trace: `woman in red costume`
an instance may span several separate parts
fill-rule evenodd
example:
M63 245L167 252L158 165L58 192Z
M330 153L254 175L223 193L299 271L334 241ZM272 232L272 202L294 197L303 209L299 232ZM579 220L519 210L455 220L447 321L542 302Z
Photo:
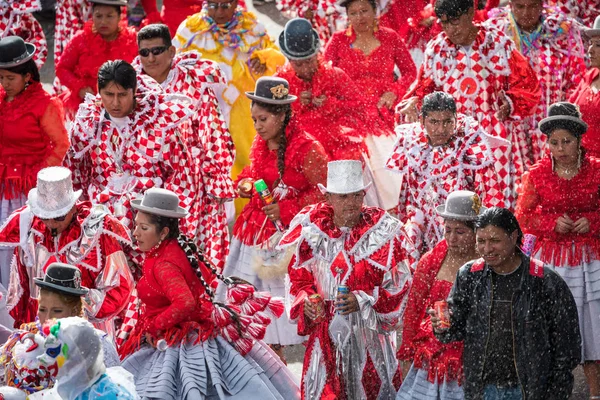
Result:
M560 102L549 106L548 117L539 122L539 129L549 137L547 141L551 155L535 164L523 178L523 186L519 195L515 214L525 233L536 236L532 257L540 260L560 274L571 290L577 306L582 340L582 361L592 399L600 398L600 318L600 218L600 160L589 156L581 145L583 136L588 128L576 106L566 102Z
M263 77L257 80L255 91L246 94L253 102L251 112L257 134L250 152L251 165L245 168L239 176L238 193L240 197L250 198L250 202L245 206L235 223L224 274L237 276L253 284L260 290L270 291L274 295L285 295L284 279L287 263L279 262L279 268L262 266L266 263L264 255L275 240L270 238L277 232L276 224L287 226L295 215L305 206L322 200L322 195L316 185L326 180L327 157L321 144L295 125L290 105L298 98L289 94L288 82L281 78ZM269 326L264 340L279 351L281 345L300 344L304 340L296 334L296 328L283 317ZM266 205L251 184L262 178L275 199L276 204Z
M416 77L416 68L408 51L403 41L397 33L391 29L378 27L376 15L376 0L345 0L341 5L345 8L348 16L349 26L346 30L335 33L327 45L325 52L325 59L332 61L333 66L340 68L349 76L371 105L379 111L377 119L381 118L386 122L389 129L393 129L395 125L394 116L394 109ZM395 75L395 67L399 70L401 75L398 79Z
M68 134L64 125L64 115L60 101L46 93L41 85L39 71L33 59L36 51L35 46L16 36L10 36L0 40L0 225L15 210L25 205L27 192L35 186L37 174L42 168L60 165L69 147ZM8 287L12 249L0 251L0 281L4 288Z
M135 219L136 227L133 235L140 250L146 254L142 276L137 286L139 297L143 304L136 326L120 351L126 357L122 366L133 374L138 394L145 399L167 399L180 400L194 398L228 399L235 398L269 400L298 398L298 388L289 372L269 348L256 340L263 336L270 319L265 313L275 302L282 312L282 304L265 293L257 293L248 285L233 288L228 294L239 301L244 294L245 300L225 305L213 302L213 294L207 281L211 273L207 268L195 244L184 235L179 235L179 219L184 218L188 212L180 207L177 194L168 190L152 188L146 191L142 199L132 201L132 207L138 211Z
M56 74L62 84L69 89L60 95L69 116L74 115L88 93L94 95L98 92L96 84L99 69L106 61L120 59L130 63L137 55L137 41L135 31L125 25L126 21L120 23L121 7L127 5L127 0L90 0L92 7L92 20L85 23L83 30L79 32L69 41L56 66Z
M398 358L401 362L405 379L397 395L396 400L462 399L464 395L461 387L462 373L462 342L441 344L434 335L429 316L426 312L437 301L446 300L454 282L458 269L467 262L478 258L475 249L474 222L483 209L478 195L469 191L456 191L449 194L444 205L437 207L436 211L444 220L444 239L422 257L417 266L404 317L402 343L398 350Z
M578 106L582 114L583 120L588 124L589 128L582 140L582 144L590 156L600 157L600 113L597 112L600 107L600 16L594 25L594 29L589 29L584 33L589 39L588 57L589 61L589 69L570 98L569 101Z

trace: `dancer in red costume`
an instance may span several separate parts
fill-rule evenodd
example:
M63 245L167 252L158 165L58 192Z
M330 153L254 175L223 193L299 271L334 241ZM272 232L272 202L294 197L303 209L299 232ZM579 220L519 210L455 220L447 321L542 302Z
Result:
M198 13L202 10L203 0L171 0L163 3L161 12L157 9L157 0L140 0L146 14L143 24L163 23L168 26L171 36L174 37L180 24L188 17Z
M80 103L84 101L86 94L97 94L96 82L99 69L106 61L120 59L131 62L137 54L136 35L133 29L126 26L124 21L120 23L121 7L127 5L127 0L89 0L93 3L92 10L92 19L85 24L83 30L79 32L69 41L56 66L56 74L62 84L68 88L61 96L70 117L74 116L78 109Z
M397 211L398 217L406 225L405 229L419 253L413 256L418 260L419 255L433 248L443 237L442 221L436 212L436 207L447 198L448 194L457 190L468 190L476 192L486 206L500 206L505 204L503 194L507 183L501 180L497 172L502 167L492 153L498 147L508 148L509 142L488 136L475 119L456 113L456 103L450 95L439 91L425 96L421 110L421 123L399 125L396 131L399 138L387 163L387 167L402 177L399 204Z
M39 71L33 59L36 51L34 45L25 42L20 37L13 36L0 39L0 225L11 213L25 204L26 195L35 184L37 173L44 167L60 165L69 147L69 137L64 125L64 116L61 102L44 91L40 79ZM0 282L4 288L8 288L10 273L12 251L0 251Z
M409 53L404 43L397 33L390 29L377 27L376 14L376 2L372 0L346 0L342 4L345 8L349 19L350 25L346 30L335 33L327 45L325 52L325 59L332 62L334 67L342 68L366 98L367 102L379 110L379 115L387 124L388 128L393 129L395 124L394 117L394 109L416 77L416 69ZM400 71L400 78L395 75L395 67Z
M562 276L571 290L578 310L582 342L582 361L592 399L600 397L600 342L598 338L600 333L600 240L597 236L600 231L600 161L585 154L585 149L581 147L581 138L586 133L587 127L575 105L564 102L554 104L549 108L548 117L540 122L540 130L546 134L551 155L534 165L523 179L523 188L518 200L516 214L525 232L537 236L532 256L542 261Z
M496 156L504 166L498 173L510 184L504 196L507 205L512 208L516 199L516 189L525 167L520 149L525 148L520 142L526 141L525 132L507 129L506 122L531 115L535 110L540 100L540 91L537 77L525 58L516 49L513 42L504 34L496 30L480 25L474 24L474 10L472 0L437 0L436 5L436 13L440 19L444 30L428 44L425 54L425 62L421 67L416 86L405 96L406 102L400 112L408 117L409 122L417 121L418 107L424 96L436 90L441 90L453 96L457 102L458 112L477 119L485 131L492 136L511 141L511 150L504 152L497 151Z
M293 104L294 118L300 129L315 137L324 147L330 160L347 159L361 160L365 148L360 113L364 111L362 96L351 80L341 69L334 67L319 55L320 42L317 33L306 19L297 18L288 22L279 38L279 44L282 52L290 61L276 74L289 82L290 92L300 100Z
M26 42L33 44L36 49L34 59L38 68L42 68L46 60L48 53L48 48L44 32L41 25L31 13L42 10L40 0L6 0L0 9L0 39L10 36L19 36Z
M437 207L436 211L444 220L444 239L420 259L414 277L403 321L402 343L398 350L398 359L402 362L405 379L397 395L396 400L456 399L462 399L464 395L461 387L462 379L462 342L456 342L446 345L439 342L434 335L427 310L433 308L435 302L444 300L448 297L457 273L460 267L470 261L476 259L474 222L482 210L480 197L475 193L467 191L456 191L449 194L444 205Z
M168 399L179 400L197 398L265 400L299 399L299 390L290 372L260 340L271 320L264 312L276 308L282 313L283 304L266 293L256 293L250 285L241 285L229 291L231 302L226 305L213 303L213 294L204 277L206 267L193 242L179 233L179 219L184 218L187 212L179 206L178 196L173 192L163 189L149 189L142 199L132 202L132 207L137 210L134 236L140 250L146 254L142 278L138 285L140 298L144 304L137 324L121 351L124 356L123 367L134 375L137 393L145 399Z
M219 102L216 94L227 85L221 70L216 62L202 58L200 53L193 51L176 54L167 26L162 24L152 24L141 29L138 35L139 56L135 59L133 65L138 74L145 74L155 79L169 94L185 94L196 102L196 111L186 129L181 128L195 162L195 173L203 183L198 188L201 201L199 208L200 221L197 239L206 255L222 270L229 247L229 238L224 203L234 198L235 193L230 175L235 155L233 142L225 120L219 108Z
M508 6L492 10L487 24L502 31L514 41L518 49L527 59L539 78L541 91L541 101L536 112L531 116L519 121L510 122L511 125L522 125L513 127L527 133L528 139L523 143L528 146L520 151L525 155L524 161L527 167L542 159L547 151L546 136L537 129L538 122L546 116L548 107L554 103L568 100L577 87L585 72L584 50L579 28L572 19L551 8L544 8L544 0L511 0Z
M306 400L329 399L394 399L401 378L392 342L401 317L401 306L406 297L411 280L405 249L409 241L401 232L402 224L383 210L364 206L363 199L368 186L363 183L361 162L352 160L341 160L328 163L327 187L319 185L328 201L304 208L294 219L278 245L280 249L292 248L294 256L288 268L291 285L289 290L290 318L297 323L298 335L309 335L304 361L302 383L302 398ZM343 284L349 290L344 294L337 290ZM317 293L320 297L320 306L312 302Z
M585 31L585 35L589 40L588 54L589 60L589 69L570 98L569 101L578 106L582 114L583 119L590 127L582 139L582 145L590 156L600 157L600 115L597 111L600 107L600 17L597 17L592 28Z
M593 22L600 14L600 1L596 0L547 0L546 2L548 6L558 7L560 11L579 21L586 26L591 26Z
M82 191L73 192L70 170L63 167L50 167L39 172L37 187L29 192L27 206L14 212L0 230L0 246L14 248L11 282L7 307L15 321L15 327L34 320L38 312L38 290L32 283L34 278L42 278L48 265L54 262L61 262L76 266L81 272L81 283L90 290L86 300L85 312L87 317L108 333L114 336L113 318L126 306L133 286L133 278L129 270L123 247L130 247L131 243L126 229L101 206L93 208L89 202L77 202Z
M253 101L252 114L257 133L251 151L251 165L245 168L238 178L238 192L240 197L249 198L250 202L244 207L233 228L233 235L224 274L239 277L253 284L260 290L270 291L274 295L281 296L285 294L285 275L287 263L281 262L279 268L262 266L266 263L262 255L276 244L271 238L277 231L275 223L279 222L285 227L304 206L316 203L323 199L316 185L325 181L327 157L321 144L295 124L290 105L297 99L289 94L288 83L281 78L263 77L257 81L255 91L246 94ZM265 342L274 345L289 345L301 343L304 339L296 335L295 328L284 316L268 327ZM262 178L275 199L276 204L266 205L251 185Z

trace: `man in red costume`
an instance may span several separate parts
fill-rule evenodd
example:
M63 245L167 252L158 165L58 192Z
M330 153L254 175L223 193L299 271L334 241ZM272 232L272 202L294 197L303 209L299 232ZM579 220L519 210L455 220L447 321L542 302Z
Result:
M400 112L408 117L409 122L416 122L418 115L418 107L424 96L434 91L441 90L453 96L457 103L458 112L477 119L488 134L511 141L511 149L503 154L498 152L496 156L503 161L505 168L499 172L502 178L516 178L512 190L508 190L505 197L509 207L514 205L517 182L525 169L519 143L527 140L524 132L507 129L505 122L532 115L540 101L539 83L535 73L526 60L518 51L510 38L497 30L473 23L474 9L472 0L437 0L435 10L444 31L430 41L425 52L425 60L420 69L416 85L405 97L405 101Z
M226 81L217 63L210 60L202 59L200 53L193 51L176 54L176 50L172 43L168 27L163 24L152 24L141 29L138 35L139 56L135 59L133 65L138 74L146 74L158 82L167 93L187 95L195 101L196 110L191 122L186 125L187 129L182 128L182 132L192 153L195 164L195 173L203 183L198 187L200 201L198 238L203 250L213 263L223 268L229 243L225 211L223 203L235 197L235 193L232 180L230 176L234 158L234 146L226 122L220 111L216 93L226 87Z
M300 128L313 136L322 144L331 160L350 159L361 160L364 149L363 131L360 113L365 111L365 106L361 100L361 94L346 73L326 62L319 56L320 42L317 33L307 19L297 18L288 22L279 38L280 49L289 61L276 75L289 81L290 93L300 99L292 105L294 118Z
M406 263L406 251L410 241L403 236L401 223L381 209L363 206L363 199L368 186L363 183L361 162L353 160L341 160L328 163L327 188L319 184L328 201L307 207L292 220L290 227L279 243L279 248L284 249L294 245L295 252L288 270L291 283L289 294L291 307L290 319L298 324L298 334L309 336L303 367L302 400L332 399L394 399L400 378L392 341L411 280L409 268Z
M527 167L542 159L546 152L546 138L537 128L538 122L546 117L548 107L554 103L568 100L586 71L583 45L578 27L572 19L552 8L544 8L544 0L510 0L509 6L492 10L488 25L500 30L513 39L518 49L528 60L540 80L541 94L541 101L534 115L510 124L522 124L521 130L530 138L524 143L528 147L521 152L526 155L525 161Z
M7 305L10 314L15 320L15 327L34 320L38 312L37 288L33 283L33 278L43 278L47 266L54 262L67 263L78 267L81 272L82 285L90 289L84 303L86 317L92 322L101 323L100 327L113 335L112 318L126 306L134 284L122 246L131 247L131 241L125 228L102 206L93 206L88 202L77 202L82 192L73 190L70 170L63 167L48 167L38 173L37 187L29 192L27 205L13 213L0 230L0 246L15 248Z

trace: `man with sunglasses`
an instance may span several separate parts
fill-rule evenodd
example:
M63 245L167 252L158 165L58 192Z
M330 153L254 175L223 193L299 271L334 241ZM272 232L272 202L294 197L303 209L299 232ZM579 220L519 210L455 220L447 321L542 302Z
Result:
M395 129L399 139L386 164L387 169L403 175L398 208L398 218L405 223L406 229L419 254L414 254L415 259L419 259L420 255L433 248L444 236L443 220L436 212L435 207L444 203L448 194L457 190L468 190L477 193L486 207L503 204L504 181L497 174L501 160L496 159L492 151L497 148L505 152L510 145L508 141L489 136L477 120L457 112L456 102L449 94L442 92L434 92L424 97L421 108L420 122L400 125Z
M29 192L26 206L14 212L0 229L0 246L14 249L14 256L11 267L11 281L8 294L7 309L15 321L16 328L25 323L34 321L38 307L38 291L32 279L43 277L47 266L54 262L61 262L76 266L81 272L82 285L90 289L84 301L85 316L99 328L110 334L114 334L113 318L127 305L134 283L124 251L132 246L127 229L102 206L93 206L87 201L78 201L83 191L74 191L70 170L63 167L51 167L40 170L37 177L37 187Z
M515 206L517 185L524 170L522 149L526 147L526 135L507 123L530 115L534 112L540 100L540 90L537 76L527 61L517 50L512 40L500 31L473 22L474 16L473 0L437 0L435 4L435 12L441 24L443 31L428 43L425 53L425 58L419 72L416 84L405 96L404 100L399 106L399 112L407 117L409 122L416 122L418 118L418 108L424 96L438 90L448 93L455 98L458 112L477 119L485 131L492 136L509 140L512 146L503 154L496 150L496 157L504 159L503 168L498 172L507 183L507 188L504 194L504 207L511 208Z
M182 52L197 51L206 59L216 61L225 75L226 87L219 95L220 99L231 107L230 112L222 108L235 146L236 154L233 167L233 177L237 176L245 166L249 165L249 157L250 149L255 133L250 112L251 101L243 94L254 90L256 80L262 76L271 76L285 63L285 59L268 35L265 28L252 13L247 12L238 6L238 0L207 0L200 13L190 16L180 26L172 44ZM245 202L236 201L236 208L240 211Z
M195 113L190 122L180 128L182 135L186 138L188 147L192 151L195 173L202 184L199 189L198 197L200 201L198 239L205 253L217 265L223 269L229 243L224 203L235 197L231 173L235 152L232 139L221 109L230 109L226 103L219 104L217 94L222 92L226 84L223 74L217 63L210 60L203 59L200 53L193 51L176 54L176 49L172 44L168 26L162 24L152 24L141 29L138 34L139 55L132 63L138 74L149 76L158 82L168 94L183 94L193 99L195 104Z

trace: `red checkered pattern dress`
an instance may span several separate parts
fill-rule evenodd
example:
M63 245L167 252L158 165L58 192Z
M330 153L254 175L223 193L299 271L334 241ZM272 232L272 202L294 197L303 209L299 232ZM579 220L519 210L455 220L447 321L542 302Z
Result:
M584 25L588 27L592 26L596 17L600 14L600 0L546 0L545 3L549 6L554 6L559 8L564 13L578 20Z
M63 52L69 42L76 33L82 29L84 25L91 17L92 5L85 0L58 0L56 6L56 17L54 43L54 57L55 63L58 63Z
M197 198L198 184L194 171L190 153L178 127L193 115L193 103L187 96L166 95L154 80L139 75L136 96L136 108L120 132L115 123L109 119L99 96L88 96L80 107L70 131L73 149L67 155L66 164L73 172L74 187L84 189L84 196L94 202L107 204L111 210L128 229L133 229L133 216L129 206L131 200L142 197L144 191L155 186L171 190L178 194L181 206L187 209L190 213L183 227L186 233L193 236L198 228L199 203Z
M528 148L524 152L529 154L528 158L524 160L527 168L543 158L547 151L545 136L537 128L538 122L546 116L548 107L555 102L567 101L576 88L586 72L584 49L579 30L573 20L555 9L547 8L544 12L542 20L541 29L532 42L528 43L521 39L522 34L512 16L509 8L494 9L487 24L501 30L514 40L519 50L527 59L539 78L541 90L541 101L534 115L525 118L519 123L523 126L520 130L527 133Z
M37 66L41 68L45 62L48 54L47 42L43 30L41 26L31 13L37 11L41 10L41 4L39 0L9 0L4 2L0 10L0 39L9 36L19 36L25 41L36 45L36 52L34 59Z
M217 63L213 61L202 59L201 54L195 51L177 54L172 63L171 70L167 78L161 85L167 93L184 94L196 101L196 112L186 130L180 129L187 139L188 147L192 149L195 166L195 173L202 182L197 191L201 202L199 209L197 238L204 252L216 266L223 269L229 243L226 217L223 205L218 200L235 198L235 190L230 175L235 154L233 142L224 118L221 113L215 91L225 87L226 81ZM139 56L132 62L138 73L142 73L142 67Z
M444 204L449 193L456 190L469 190L478 194L485 206L507 206L503 195L506 183L498 174L502 166L495 157L494 150L505 151L511 146L508 141L489 136L475 119L458 114L457 127L454 135L446 145L433 147L429 143L424 128L420 123L399 125L396 129L399 140L386 164L387 169L403 174L398 211L398 218L406 224L406 229L416 248L424 252L433 248L443 237L442 219L435 212L436 207Z
M415 96L421 99L426 95L435 91L445 91L456 99L458 112L476 118L487 133L494 137L510 140L511 144L509 151L501 152L502 146L496 148L494 152L501 168L497 171L507 188L503 194L503 202L513 208L516 196L516 184L524 171L523 156L520 149L527 148L518 142L524 140L524 134L508 129L495 115L498 110L501 93L505 94L511 106L511 114L508 119L518 120L531 114L539 104L540 94L538 79L526 60L516 49L513 41L500 31L484 26L479 26L479 33L470 48L454 45L443 31L428 43L424 58L415 87L405 96L406 99Z

